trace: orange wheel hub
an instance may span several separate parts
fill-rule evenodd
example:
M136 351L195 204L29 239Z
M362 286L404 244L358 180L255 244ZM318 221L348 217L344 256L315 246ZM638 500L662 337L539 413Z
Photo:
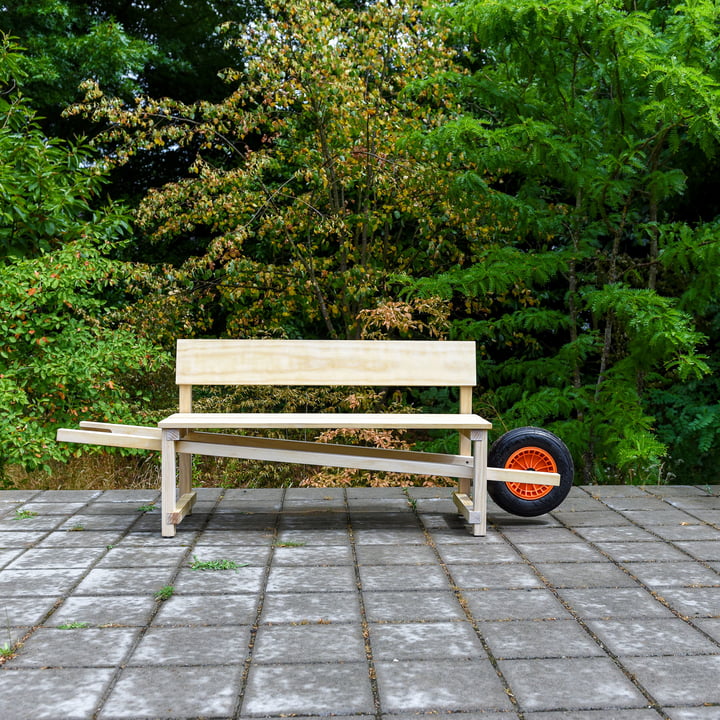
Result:
M528 446L515 451L508 459L505 464L505 469L529 470L539 472L557 472L556 462L550 453L538 447ZM535 500L544 497L550 493L554 486L550 485L507 482L506 486L513 495L525 500Z

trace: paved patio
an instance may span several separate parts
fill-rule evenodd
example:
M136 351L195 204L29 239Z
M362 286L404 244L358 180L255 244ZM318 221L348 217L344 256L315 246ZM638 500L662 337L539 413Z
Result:
M0 716L3 720L151 718L341 717L366 720L404 720L425 713L454 720L715 720L720 717L720 486L716 486L576 487L558 511L539 519L516 519L491 506L489 536L475 539L463 530L446 489L379 489L201 490L195 513L180 526L176 539L160 538L156 491L64 492L0 492L0 646L21 642L16 655L0 666ZM227 570L191 569L192 561L233 560L239 567ZM168 600L155 595L169 585Z

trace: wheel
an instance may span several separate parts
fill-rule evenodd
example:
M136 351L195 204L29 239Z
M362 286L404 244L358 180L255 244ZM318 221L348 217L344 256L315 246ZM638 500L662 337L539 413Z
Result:
M574 468L572 457L566 445L556 436L550 432L536 427L521 427L507 432L495 441L488 452L488 465L491 467L560 473L560 482L559 486L492 481L488 483L488 493L498 506L510 513L525 517L532 517L544 514L556 508L567 496L573 484Z

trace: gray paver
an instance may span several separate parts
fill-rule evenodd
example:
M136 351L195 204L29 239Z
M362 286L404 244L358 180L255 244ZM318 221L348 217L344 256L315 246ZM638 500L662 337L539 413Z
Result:
M464 590L471 590L501 588L539 588L544 587L543 582L531 568L521 563L448 565L447 568L457 586Z
M242 662L247 648L250 631L249 626L219 626L217 627L151 627L143 636L128 662L129 666L141 665L146 666L199 665L205 666L216 665L229 665Z
M559 706L570 709L620 708L645 707L648 701L610 659L603 657L593 658L554 659L550 662L543 660L503 660L499 662L500 668L507 679L521 708L527 710L549 710Z
M479 639L469 622L454 622L406 623L396 624L370 624L370 640L374 659L382 661L404 661L421 659L466 658L486 658L487 655Z
M566 504L542 518L514 518L491 504L488 536L472 537L457 517L448 488L363 488L249 490L200 489L200 502L173 539L160 537L157 510L139 512L139 506L158 502L158 491L0 493L0 644L22 642L12 659L0 659L0 718L44 720L233 717L243 720L283 717L404 720L420 715L467 720L635 720L708 720L720 717L720 530L716 527L720 490L669 486L573 488ZM230 559L242 565L235 571L191 570L192 559ZM40 514L15 521L15 510L24 505ZM154 593L171 583L175 592L163 602ZM88 624L84 628L60 629L70 623Z
M550 591L543 589L527 589L523 590L501 590L469 591L463 592L463 597L475 619L479 621L483 620L566 619L570 617L568 613L559 601Z
M224 666L148 668L133 667L123 670L99 716L103 720L149 718L172 718L176 720L195 719L202 716L219 717L231 717L235 706L242 666Z
M403 566L360 566L360 579L364 590L404 590L437 589L449 589L449 581L441 568L434 566Z
M158 603L150 594L145 595L124 595L120 597L110 596L83 596L73 595L64 600L62 604L52 615L46 623L55 626L62 624L76 622L85 622L92 626L109 626L113 625L132 626L145 626Z
M221 595L175 595L162 603L153 621L153 625L224 625L237 624L252 625L256 618L258 600L256 595L248 594L225 594Z
M495 657L506 659L518 659L602 656L603 651L581 626L571 620L549 620L543 621L531 620L529 621L495 622L480 623L480 630Z
M90 720L96 705L112 678L113 669L93 668L63 669L37 669L13 671L7 670L0 671L0 705L5 720Z
M697 562L688 561L684 562L630 563L625 563L624 567L644 584L654 589L671 586L685 587L720 586L720 574L708 568Z
M720 651L716 644L708 640L700 633L678 617L658 620L638 619L631 620L589 621L589 626L615 655L638 656L646 657L671 653L676 655L705 653L712 654Z
M265 597L261 619L262 623L283 622L339 622L360 621L360 606L357 594L353 592L333 592L331 593L268 593Z
M510 710L512 706L503 686L489 660L474 659L470 660L458 660L386 662L375 663L381 706L388 712L420 712L490 710Z
M672 613L669 609L647 591L641 588L626 588L604 589L593 588L591 589L560 589L559 594L579 616L585 619L591 618L600 619L644 617L671 617Z
M414 591L364 592L363 596L368 621L406 621L465 620L465 614L455 595L451 590L445 591Z
M683 656L682 661L673 656L659 657L622 658L624 663L658 702L670 706L683 706L695 704L701 696L706 703L720 704L720 684L716 681L720 675L720 655Z
M302 662L357 662L361 663L365 661L365 647L360 624L328 623L326 624L310 623L297 625L269 626L261 626L258 631L254 648L253 661L260 664Z
M90 664L95 667L114 667L120 663L127 653L138 632L138 628L75 628L71 629L39 628L24 645L21 652L7 662L6 668L29 667L84 667Z
M275 714L290 714L306 715L335 713L339 714L374 713L374 706L367 665L363 663L342 664L256 665L251 667L242 708L243 715L260 716Z

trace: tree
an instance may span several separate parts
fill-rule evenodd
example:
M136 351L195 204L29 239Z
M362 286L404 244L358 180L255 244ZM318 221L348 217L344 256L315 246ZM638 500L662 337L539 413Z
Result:
M124 299L120 286L129 269L107 258L121 242L128 229L127 215L117 207L91 208L102 181L88 149L46 138L17 88L21 78L21 57L8 39L2 39L0 46L0 231L3 250L0 260L0 401L4 409L0 426L0 483L4 466L17 463L27 469L46 467L49 460L67 457L74 448L54 443L55 428L87 416L123 420L135 416L133 401L142 390L122 383L130 372L151 370L164 358L152 346L113 319L111 298Z
M442 159L452 157L460 174L456 187L456 201L489 206L487 239L474 264L416 282L412 292L442 295L455 303L454 334L480 341L488 413L507 425L535 423L552 427L571 444L585 480L615 478L658 479L673 438L657 436L654 417L660 392L676 396L710 369L702 352L717 296L716 219L692 215L692 204L677 201L689 184L697 186L696 159L715 169L720 127L717 4L710 1L630 4L611 0L518 0L469 0L439 7L438 16L457 32L453 39L468 73L449 77L465 96L465 115L416 140L418 146Z
M181 329L186 334L358 337L362 332L362 317L384 300L397 300L395 274L421 272L423 268L459 261L464 254L465 230L473 219L457 214L444 191L447 177L404 153L396 143L407 132L429 127L452 108L452 97L438 94L431 82L412 98L404 93L409 83L440 72L450 60L435 30L421 22L419 11L404 3L353 10L305 0L293 4L269 3L262 19L248 26L228 25L225 30L229 47L239 47L248 64L225 75L231 86L223 102L186 104L142 98L130 110L91 83L84 104L74 109L109 125L103 140L117 149L108 162L121 163L147 147L200 147L190 178L150 192L142 202L135 220L162 257L174 257L174 268L163 267L152 279L157 288L135 312L157 334L159 317L166 322L168 340Z

